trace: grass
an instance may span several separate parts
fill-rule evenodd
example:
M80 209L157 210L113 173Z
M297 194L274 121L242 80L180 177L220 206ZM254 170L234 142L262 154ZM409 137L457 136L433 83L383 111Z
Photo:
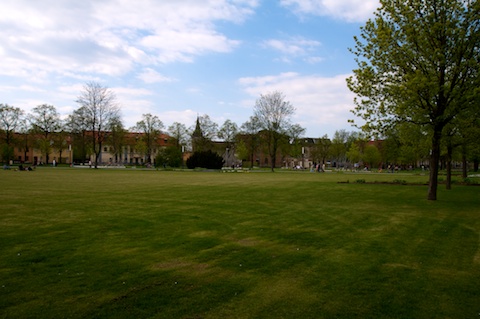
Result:
M426 201L427 186L422 185L403 185L392 181L401 180L410 183L425 183L428 177L420 175L286 172L268 173L167 172L132 170L97 170L62 168L40 168L33 172L0 171L0 318L353 318L477 318L480 312L480 204L479 187L455 185L450 192L439 186L438 202ZM393 184L372 183L389 181Z

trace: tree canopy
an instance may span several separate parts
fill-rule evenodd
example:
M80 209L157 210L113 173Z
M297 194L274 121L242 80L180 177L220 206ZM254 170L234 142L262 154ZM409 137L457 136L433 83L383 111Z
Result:
M155 147L156 141L157 136L161 133L164 126L163 122L159 118L158 116L148 113L142 115L142 120L138 121L133 129L135 131L143 133L142 138L145 145L145 154L147 158L148 163L152 163L152 154Z
M100 158L102 143L106 141L111 124L116 123L120 115L120 110L116 102L116 97L113 91L96 82L87 82L84 86L76 102L80 105L78 112L84 119L86 126L91 133L92 147L95 154L95 167L97 167Z
M351 50L356 56L358 67L347 81L350 90L356 94L354 113L366 121L363 129L371 133L381 133L400 122L408 122L425 127L431 134L430 178L428 199L436 200L441 137L445 126L459 115L476 106L475 100L480 86L479 68L480 34L480 2L468 0L409 0L405 1L391 0L380 0L381 7L375 12L375 18L369 20L361 30L361 36L355 38L356 46Z
M22 126L22 117L24 113L20 108L13 107L6 104L0 104L0 131L3 132L2 140L3 140L1 152L2 157L7 163L13 156L13 146L14 134L16 130Z
M285 96L282 92L276 91L264 95L262 94L257 100L254 109L254 115L258 122L260 127L264 132L263 136L265 140L267 148L271 161L271 169L273 172L276 162L278 148L282 139L288 137L292 127L291 118L296 110L291 103L285 100Z

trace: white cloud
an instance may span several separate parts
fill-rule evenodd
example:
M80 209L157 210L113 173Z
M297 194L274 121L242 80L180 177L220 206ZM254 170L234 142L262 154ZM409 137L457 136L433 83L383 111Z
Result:
M291 9L298 14L303 15L309 15L330 16L336 19L345 20L349 22L364 22L369 18L379 5L379 0L280 0L281 5Z
M133 127L136 123L142 119L142 114L152 113L156 114L155 110L155 106L153 102L147 98L154 94L149 90L141 88L117 87L110 88L114 93L117 99L117 101L121 110L122 119L124 120L124 124L126 128Z
M24 92L40 92L42 93L46 91L44 89L29 85L25 85L15 86L5 85L7 86L0 86L0 92L2 91L6 92L7 91L12 91L16 90Z
M307 57L303 60L308 63L313 64L319 63L325 60L323 57L315 56L309 56L311 57Z
M191 30L187 34L184 29L180 31L174 30L165 30L149 36L143 37L140 41L141 46L158 52L158 56L157 60L162 63L166 63L179 61L184 62L192 62L195 56L202 54L209 51L223 53L229 52L240 43L239 41L231 40L224 36L210 30Z
M179 61L191 63L197 56L211 52L218 53L229 52L238 45L239 41L231 39L217 31L214 23L221 21L240 23L253 13L253 9L257 6L257 1L248 1L208 0L202 1L186 0L166 1L144 0L133 1L111 0L96 1L90 0L72 2L67 0L45 1L16 0L1 3L2 17L0 21L0 40L2 47L0 65L0 74L32 80L44 81L47 74L56 74L81 76L88 72L96 75L119 76L132 71L138 63L146 66Z
M286 100L290 101L296 109L294 121L305 127L309 127L307 134L312 137L320 136L327 134L331 137L336 129L348 126L348 120L354 118L350 111L353 107L353 95L348 89L346 85L346 79L349 75L339 75L332 77L323 77L312 75L306 76L290 72L275 76L253 77L243 78L238 81L253 99L247 102L248 105L254 105L256 99L262 94L266 94L270 92L279 91L285 94Z
M133 88L118 87L114 88L110 88L117 96L121 96L127 98L133 96L148 96L154 94L150 90L142 88Z
M295 58L302 58L306 61L310 63L316 63L322 60L317 57L310 56L315 53L315 51L321 44L319 41L306 39L305 37L290 37L286 39L270 39L263 42L264 47L272 49L281 53L283 55L279 58L276 59L279 61L285 62L289 62Z
M320 46L320 42L312 40L309 40L301 38L293 38L288 40L283 40L273 39L265 41L264 44L268 47L275 49L285 54L296 56L305 54L309 51L316 47Z
M187 128L193 125L195 123L198 113L190 109L184 109L186 110L176 111L169 111L161 113L159 117L161 118L164 124L166 129L171 125L176 122L184 124Z
M148 84L154 83L167 82L172 82L176 80L165 76L162 75L156 71L150 68L146 68L141 73L137 75L137 78Z

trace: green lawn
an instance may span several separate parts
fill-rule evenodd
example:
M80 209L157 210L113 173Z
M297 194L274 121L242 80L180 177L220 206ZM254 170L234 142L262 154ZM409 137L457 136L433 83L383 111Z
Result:
M455 185L450 192L439 186L438 201L426 201L427 187L423 185L363 184L354 181L403 181L425 183L429 176L401 174L368 174L289 172L259 173L175 172L133 170L100 170L61 168L40 168L33 172L0 171L0 318L480 318L480 187Z

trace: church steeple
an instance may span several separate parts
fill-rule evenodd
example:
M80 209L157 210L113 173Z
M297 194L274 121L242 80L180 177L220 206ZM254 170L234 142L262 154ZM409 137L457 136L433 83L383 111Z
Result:
M196 125L195 129L192 134L192 150L193 152L201 150L204 138L203 133L201 128L199 116L197 115Z
M203 138L203 133L201 129L199 117L197 114L196 126L194 132L192 133L192 137L193 139L198 138Z

